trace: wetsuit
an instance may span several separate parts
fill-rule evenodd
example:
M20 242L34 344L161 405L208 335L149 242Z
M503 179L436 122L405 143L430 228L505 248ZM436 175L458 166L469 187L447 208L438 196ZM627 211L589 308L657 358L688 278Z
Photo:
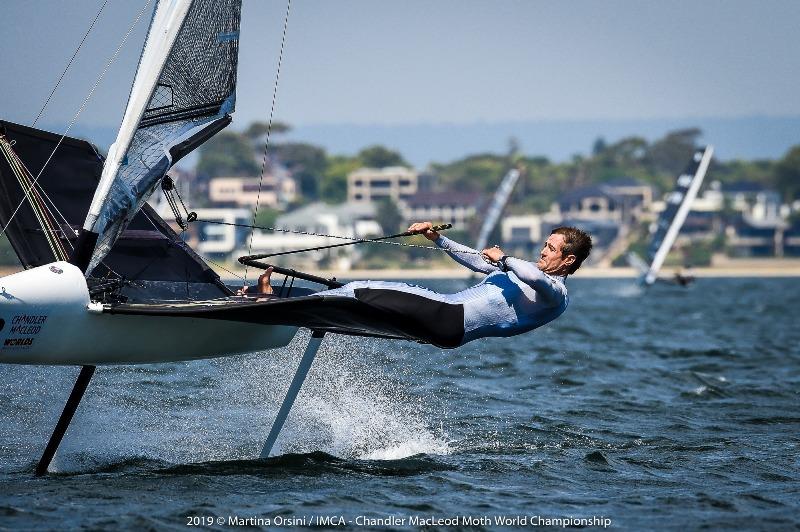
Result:
M477 285L453 294L441 294L425 288L404 283L379 281L357 281L349 283L340 288L324 291L316 294L352 297L383 311L392 312L397 316L415 321L416 326L427 328L425 332L431 335L428 341L446 347L455 347L478 338L494 336L512 336L532 330L553 320L562 314L568 305L568 296L564 277L545 274L530 262L511 257L506 259L507 272L486 262L475 250L441 236L434 243L442 248L457 262L476 272L489 274Z

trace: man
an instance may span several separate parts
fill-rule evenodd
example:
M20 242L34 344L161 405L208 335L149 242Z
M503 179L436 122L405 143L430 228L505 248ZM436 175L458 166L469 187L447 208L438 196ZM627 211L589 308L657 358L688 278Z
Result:
M411 225L407 230L418 232L446 251L455 261L474 271L487 274L486 278L478 284L455 294L441 294L424 288L403 283L376 281L355 281L335 289L319 292L315 295L351 297L414 322L416 326L424 328L439 346L456 347L478 338L517 335L537 328L559 317L568 307L568 296L565 284L566 277L576 271L588 256L592 246L591 237L581 230L570 227L555 228L545 242L536 263L508 256L497 246L478 251L453 241L432 230L432 222L419 222ZM259 278L259 292L269 295L272 291L269 283L270 269Z
M687 287L696 280L695 279L690 270L690 265L685 270L682 268L675 272L673 278L673 282L678 285L683 287Z

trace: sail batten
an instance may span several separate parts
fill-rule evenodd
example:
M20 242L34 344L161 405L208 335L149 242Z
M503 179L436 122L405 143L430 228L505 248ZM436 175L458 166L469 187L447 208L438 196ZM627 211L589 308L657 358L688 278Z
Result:
M117 140L111 147L103 174L83 228L99 236L87 273L91 271L110 250L117 238L155 189L174 162L173 155L184 156L230 122L223 120L235 109L235 92L241 0L161 0L156 7Z

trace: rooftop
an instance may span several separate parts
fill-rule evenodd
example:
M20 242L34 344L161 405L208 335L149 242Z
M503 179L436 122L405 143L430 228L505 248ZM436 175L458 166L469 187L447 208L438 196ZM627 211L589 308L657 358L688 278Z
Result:
M334 205L330 205L323 202L314 202L287 213L279 217L279 224L287 226L307 225L310 220L314 220L320 216L333 215L337 217L341 223L350 223L357 220L374 218L375 214L375 209L372 203L343 203Z
M732 183L722 183L721 187L723 192L728 193L756 193L764 191L765 187L760 183L749 181L739 181Z
M561 195L558 199L559 204L563 205L578 202L585 198L596 197L602 197L614 200L619 199L619 196L613 193L608 187L601 185L589 185L591 186L580 187L569 191Z
M484 198L482 194L478 192L467 192L451 191L449 192L428 192L415 194L403 200L410 208L452 206L472 206L476 207L480 205Z

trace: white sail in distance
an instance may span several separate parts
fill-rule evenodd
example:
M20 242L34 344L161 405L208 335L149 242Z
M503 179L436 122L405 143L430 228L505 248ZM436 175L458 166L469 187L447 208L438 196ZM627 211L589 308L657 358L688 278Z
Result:
M511 169L504 177L494 196L479 234L475 249L480 250L485 249L490 235L495 227L504 208L519 178L520 174L519 170L515 169Z
M110 149L103 172L83 227L85 231L97 234L97 242L86 272L87 276L104 257L173 164L230 122L229 114L234 110L241 0L161 0L156 6L117 139Z
M708 146L703 149L697 150L687 168L679 177L675 188L666 198L667 205L659 217L656 228L650 243L649 254L651 261L650 266L644 277L644 282L648 285L653 284L656 280L660 269L691 209L691 205L698 193L713 155L713 146Z

